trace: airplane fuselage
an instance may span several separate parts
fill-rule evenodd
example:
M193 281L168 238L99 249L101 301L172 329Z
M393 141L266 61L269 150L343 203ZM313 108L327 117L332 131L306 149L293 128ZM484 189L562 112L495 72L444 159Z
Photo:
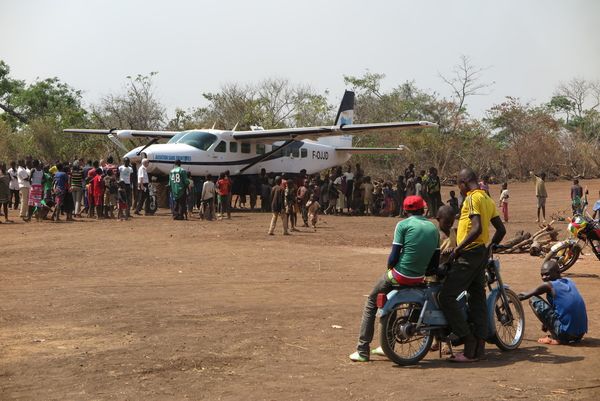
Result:
M352 136L345 136L322 138L317 141L309 140L295 141L280 149L285 142L281 141L270 143L238 141L233 138L232 131L209 130L185 131L171 138L168 143L151 145L142 150L141 146L132 150L126 155L134 162L139 163L144 155L149 161L148 172L157 175L167 175L173 167L176 160L180 160L182 167L194 176L218 175L227 170L232 174L252 175L257 174L264 168L266 172L289 173L297 173L304 169L311 174L345 163L350 159L351 153L335 150L335 146L352 146Z

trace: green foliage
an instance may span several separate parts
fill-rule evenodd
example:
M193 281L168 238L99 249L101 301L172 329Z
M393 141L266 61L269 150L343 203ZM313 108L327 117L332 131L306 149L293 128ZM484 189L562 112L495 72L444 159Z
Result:
M15 129L20 128L35 119L42 118L51 118L64 127L71 125L81 125L86 123L86 112L81 104L81 91L76 90L56 78L48 78L28 85L21 81L10 78L10 68L0 59L0 108L5 111L0 117Z

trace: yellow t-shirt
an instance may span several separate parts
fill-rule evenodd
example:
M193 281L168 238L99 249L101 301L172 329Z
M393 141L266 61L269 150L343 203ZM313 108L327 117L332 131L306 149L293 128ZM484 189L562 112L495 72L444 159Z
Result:
M461 211L458 225L457 236L457 243L461 244L467 236L472 227L471 216L476 215L480 215L482 231L480 235L470 244L464 248L466 250L471 249L479 245L486 245L489 240L489 227L491 219L499 216L494 201L488 196L486 192L480 189L476 189L467 193Z

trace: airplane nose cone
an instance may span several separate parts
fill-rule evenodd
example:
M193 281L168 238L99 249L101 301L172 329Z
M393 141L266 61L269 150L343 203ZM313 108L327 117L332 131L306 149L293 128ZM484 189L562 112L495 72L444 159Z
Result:
M138 165L141 161L142 157L141 153L139 156L138 153L141 148L142 147L137 147L139 148L134 149L127 153L124 157L128 157L129 158L131 162L138 163Z

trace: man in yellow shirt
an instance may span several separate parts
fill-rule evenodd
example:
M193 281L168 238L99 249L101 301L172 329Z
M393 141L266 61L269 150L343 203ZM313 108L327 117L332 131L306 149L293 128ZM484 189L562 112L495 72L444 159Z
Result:
M458 179L458 186L464 198L459 220L457 234L457 247L450 253L451 266L439 296L441 306L451 327L453 334L460 338L464 344L464 352L456 354L453 360L457 362L470 362L478 360L484 354L485 339L487 335L487 315L485 289L485 264L487 256L486 246L489 239L489 227L491 222L496 231L492 239L492 245L500 243L506 231L497 211L494 202L484 190L479 189L477 175L470 169L465 169L460 172ZM466 289L469 294L469 309L470 319L474 326L473 330L463 316L456 297Z

